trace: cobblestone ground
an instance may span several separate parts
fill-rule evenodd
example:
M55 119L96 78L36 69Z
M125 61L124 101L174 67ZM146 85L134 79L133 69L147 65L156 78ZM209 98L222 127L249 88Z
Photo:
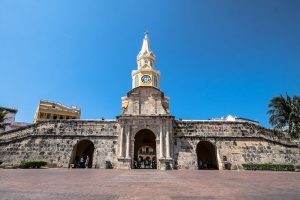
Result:
M27 170L17 169L0 169L0 200L12 200L16 199L29 200L69 200L125 200L129 199L142 200L152 199L159 200L189 200L212 199L276 199L280 200L287 199L300 199L300 173L292 172L273 172L231 171L205 171L189 170L167 171L145 170L115 170L93 169L31 169Z

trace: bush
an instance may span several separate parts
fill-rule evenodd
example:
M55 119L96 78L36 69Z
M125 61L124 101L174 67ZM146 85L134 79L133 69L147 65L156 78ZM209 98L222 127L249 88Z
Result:
M43 161L22 161L20 165L20 168L27 168L25 169L30 168L40 168L42 166L46 166L47 164L47 162Z
M291 164L281 164L263 163L246 163L242 165L245 170L261 170L278 171L293 171L295 170L295 166Z

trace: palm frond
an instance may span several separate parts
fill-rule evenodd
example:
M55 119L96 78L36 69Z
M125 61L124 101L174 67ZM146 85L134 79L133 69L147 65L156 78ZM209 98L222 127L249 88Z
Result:
M277 129L281 129L287 126L288 126L288 131L290 135L295 136L299 136L300 134L300 98L299 96L295 96L291 97L286 93L286 97L281 96L283 95L277 96L272 98L269 103L268 106L270 109L266 113L270 115L269 122L272 126Z

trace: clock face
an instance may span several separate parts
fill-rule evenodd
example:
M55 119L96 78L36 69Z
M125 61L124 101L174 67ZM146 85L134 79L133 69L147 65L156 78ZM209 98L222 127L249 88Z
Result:
M148 63L148 59L145 59L145 63L147 64Z
M151 77L148 75L144 75L141 77L141 81L145 84L151 83Z

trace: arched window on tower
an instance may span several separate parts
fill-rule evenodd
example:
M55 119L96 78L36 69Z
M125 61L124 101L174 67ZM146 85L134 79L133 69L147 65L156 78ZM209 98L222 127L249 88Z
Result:
M158 78L156 74L154 77L154 86L157 87L158 87Z
M135 87L139 87L139 76L137 74L135 77Z

